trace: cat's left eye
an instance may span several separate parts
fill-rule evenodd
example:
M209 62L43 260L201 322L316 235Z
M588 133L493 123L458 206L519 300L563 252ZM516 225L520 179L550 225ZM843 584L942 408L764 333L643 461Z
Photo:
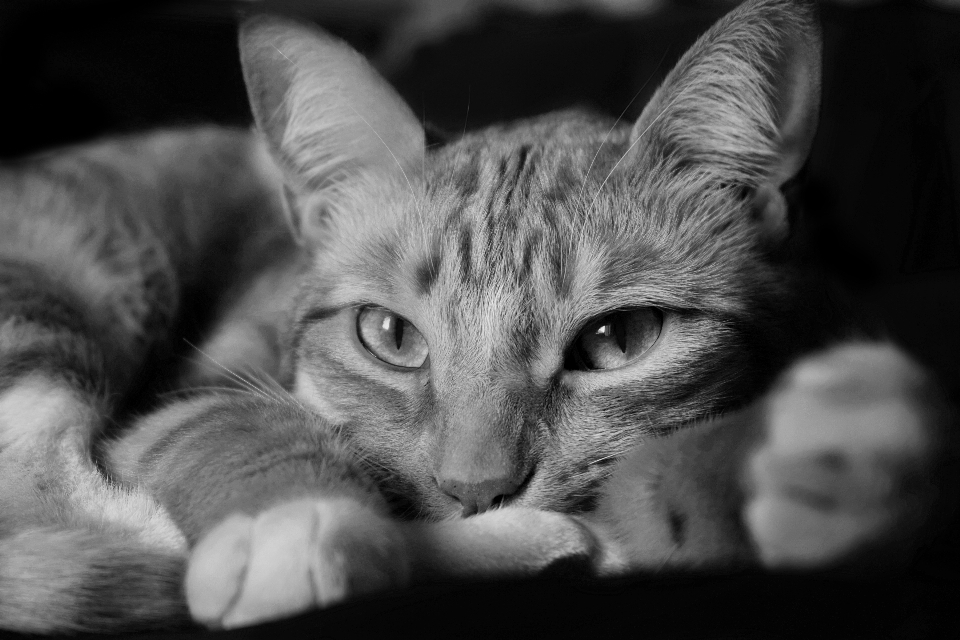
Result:
M650 349L660 336L663 320L662 312L654 308L641 308L637 309L616 311L590 323L579 334L566 358L565 368L569 370L583 370L590 371L615 369L625 366L638 359Z
M364 348L377 359L394 366L409 369L420 368L424 363L428 354L427 343L418 329L410 322L392 311L380 307L368 306L360 309L357 316L356 329L357 337Z

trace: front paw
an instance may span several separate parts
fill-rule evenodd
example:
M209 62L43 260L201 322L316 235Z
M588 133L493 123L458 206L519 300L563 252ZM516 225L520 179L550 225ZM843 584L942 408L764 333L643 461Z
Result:
M900 352L889 346L860 344L843 346L800 362L790 370L767 404L767 439L750 462L750 483L753 495L746 505L745 519L763 564L768 567L824 567L868 556L872 562L894 560L892 552L908 550L937 493L929 475L937 449L938 403L930 384L920 369Z
M207 533L194 549L189 562L186 580L187 601L193 618L207 626L231 628L282 617L338 602L354 595L405 585L408 581L409 563L406 546L395 523L355 501L344 499L303 499L280 504L253 517L236 513Z
M420 522L406 524L418 579L423 580L533 576L555 567L593 569L600 562L602 551L597 533L592 525L569 515L518 507L508 507L465 518L432 523Z

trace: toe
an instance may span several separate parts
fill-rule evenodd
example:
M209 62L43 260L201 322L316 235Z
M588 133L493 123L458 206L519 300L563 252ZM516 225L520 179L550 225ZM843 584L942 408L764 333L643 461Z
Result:
M240 594L247 567L250 550L253 519L247 515L238 514L228 518L205 536L195 548L191 556L185 582L186 597L191 614L196 621L209 626L220 626L224 615L232 608Z

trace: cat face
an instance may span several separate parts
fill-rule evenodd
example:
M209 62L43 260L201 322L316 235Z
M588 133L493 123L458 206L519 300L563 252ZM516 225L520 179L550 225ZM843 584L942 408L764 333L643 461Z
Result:
M618 126L602 118L569 111L470 134L455 142L426 150L417 122L387 86L345 45L302 26L266 18L249 23L240 39L258 123L287 177L287 208L315 258L299 302L295 335L298 396L346 432L391 493L401 495L424 516L469 515L505 503L560 510L585 508L613 461L646 436L650 438L741 402L757 391L757 378L771 366L779 338L776 317L789 303L788 276L766 257L770 244L782 233L785 211L779 187L794 171L813 131L806 103L816 106L815 55L777 57L760 35L771 24L798 38L809 25L806 9L768 1L718 25L683 58L636 124ZM721 63L740 71L744 85L718 98L714 94L721 81L705 71ZM760 52L730 51L728 39ZM778 96L793 96L787 109ZM799 50L785 37L786 51Z
M299 390L332 419L344 423L366 456L412 481L417 501L438 514L461 508L441 487L443 481L475 466L497 469L507 480L502 488L523 504L568 508L583 500L611 462L641 436L661 433L722 407L737 395L738 378L749 369L747 337L740 334L756 284L777 285L771 274L766 273L747 224L709 230L709 222L684 215L677 195L611 170L628 145L629 128L613 132L597 156L611 123L574 114L558 114L541 120L477 134L427 154L422 174L409 186L402 180L368 200L344 229L332 224L300 307Z

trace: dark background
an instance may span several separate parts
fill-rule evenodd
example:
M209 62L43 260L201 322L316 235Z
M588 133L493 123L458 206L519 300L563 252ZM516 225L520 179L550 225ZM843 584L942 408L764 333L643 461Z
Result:
M892 337L937 372L950 396L960 401L960 13L909 3L887 3L862 9L828 5L821 8L825 36L823 110L803 192L818 254L851 292L858 307L884 320ZM960 630L960 622L948 612L958 584L957 546L943 537L906 576L896 580L848 581L833 577L748 575L692 580L658 577L599 585L557 576L531 582L434 588L337 608L259 631L293 633L323 629L335 636L417 629L421 635L494 635L509 629L516 635L586 632L604 624L658 637L807 637L811 634L839 637L934 637L938 625ZM4 0L0 7L0 156L8 157L117 132L208 121L245 126L250 122L235 44L236 10L246 3L67 0ZM650 18L614 21L579 12L546 17L500 10L447 40L419 48L390 78L419 116L450 132L575 104L635 118L658 83L694 38L729 7L723 3L685 0ZM373 56L384 39L377 27L334 22L327 26ZM528 626L507 626L522 613Z

